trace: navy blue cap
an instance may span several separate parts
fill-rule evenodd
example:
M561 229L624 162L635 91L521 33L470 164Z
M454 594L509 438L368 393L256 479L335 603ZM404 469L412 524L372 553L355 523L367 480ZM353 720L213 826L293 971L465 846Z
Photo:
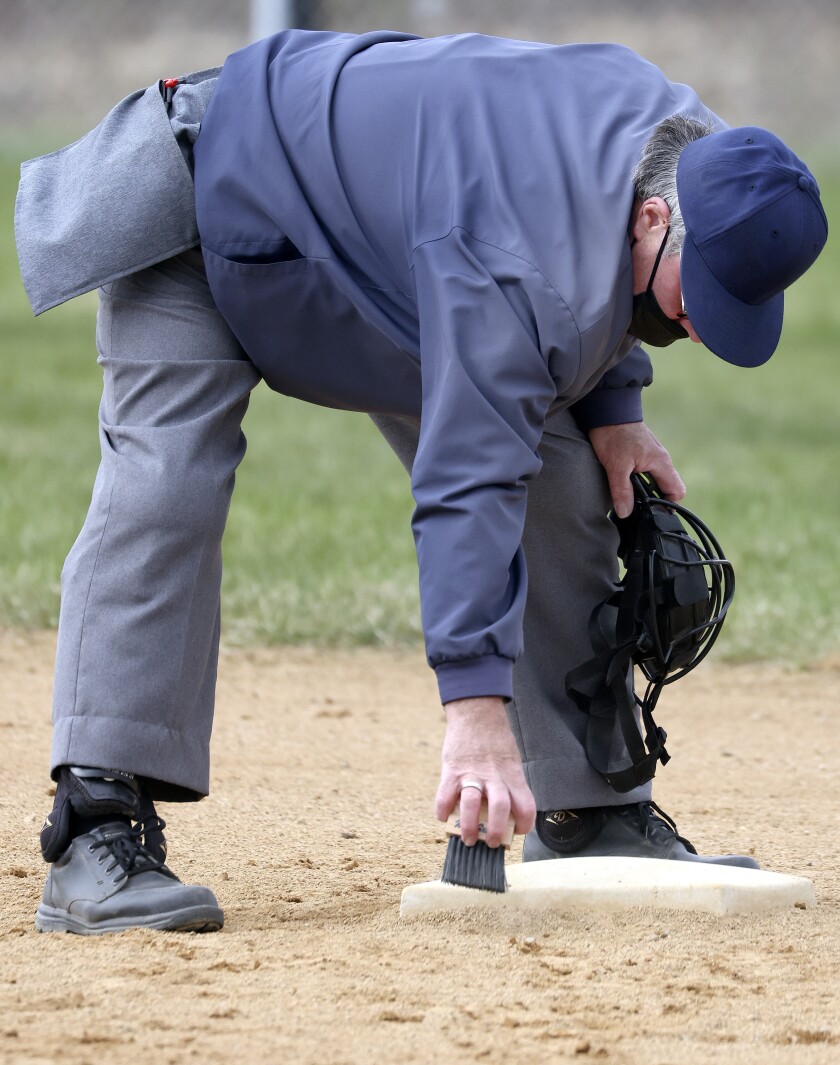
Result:
M816 181L806 166L776 136L761 128L743 127L713 133L688 145L681 154L676 173L680 207L686 228L680 271L684 307L697 334L710 350L729 363L750 368L766 362L776 349L782 329L784 290L813 264L826 242L828 228Z

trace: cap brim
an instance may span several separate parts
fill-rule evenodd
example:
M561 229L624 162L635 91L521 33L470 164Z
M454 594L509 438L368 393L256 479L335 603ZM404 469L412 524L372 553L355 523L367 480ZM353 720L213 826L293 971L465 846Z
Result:
M681 256L680 276L684 306L692 326L706 347L723 360L731 364L744 367L756 367L768 361L778 345L782 328L784 301L782 293L759 305L749 305L733 297L713 276L690 237L686 234Z

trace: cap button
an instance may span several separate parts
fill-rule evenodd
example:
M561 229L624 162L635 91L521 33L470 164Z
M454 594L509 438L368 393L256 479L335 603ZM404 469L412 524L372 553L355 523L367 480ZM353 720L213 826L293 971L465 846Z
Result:
M808 178L804 175L800 175L798 179L798 184L801 189L806 190L810 189L810 182Z

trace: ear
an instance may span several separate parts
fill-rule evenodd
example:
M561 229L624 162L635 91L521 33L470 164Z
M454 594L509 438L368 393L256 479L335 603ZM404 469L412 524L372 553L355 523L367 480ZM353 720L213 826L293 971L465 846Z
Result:
M660 242L663 238L665 231L670 223L671 212L667 203L662 197L651 197L640 204L632 228L632 235L639 242L652 233Z

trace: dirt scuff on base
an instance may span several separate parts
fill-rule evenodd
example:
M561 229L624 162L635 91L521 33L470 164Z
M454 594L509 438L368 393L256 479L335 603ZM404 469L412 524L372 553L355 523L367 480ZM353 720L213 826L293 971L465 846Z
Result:
M32 922L46 872L37 847L38 831L50 804L47 764L53 635L0 632L0 736L3 742L0 836L0 1061L78 1065L133 1055L158 1062L366 1065L370 1062L583 1062L660 1065L693 1062L827 1065L840 1059L840 1010L835 981L840 965L840 862L838 855L840 733L836 727L840 674L835 661L806 674L774 668L705 666L663 695L660 717L670 732L673 761L659 776L656 797L703 854L736 849L755 854L766 868L809 876L816 884L817 908L730 918L662 911L546 916L472 914L401 923L397 912L403 885L439 876L445 845L431 811L443 725L432 677L419 654L325 653L296 649L225 652L221 661L211 798L199 804L162 807L169 824L170 863L182 879L211 884L227 914L223 932L204 936L136 931L108 937L37 935Z

